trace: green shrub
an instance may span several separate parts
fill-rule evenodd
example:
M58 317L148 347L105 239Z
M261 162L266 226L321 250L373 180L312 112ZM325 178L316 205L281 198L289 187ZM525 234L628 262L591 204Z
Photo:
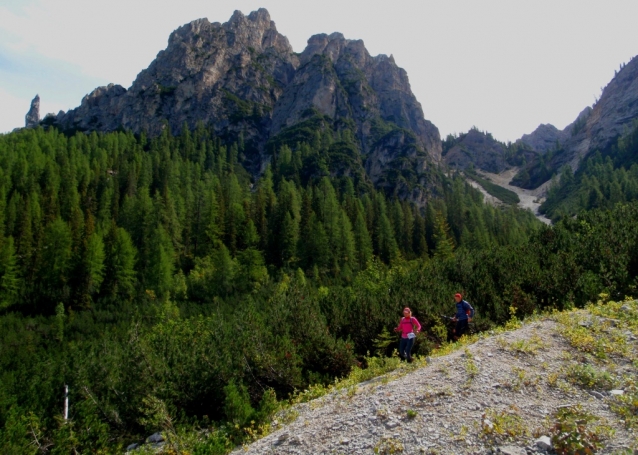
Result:
M573 364L568 367L566 373L567 379L574 384L587 389L596 388L596 389L609 390L613 388L616 382L613 378L607 371L601 370L590 364Z

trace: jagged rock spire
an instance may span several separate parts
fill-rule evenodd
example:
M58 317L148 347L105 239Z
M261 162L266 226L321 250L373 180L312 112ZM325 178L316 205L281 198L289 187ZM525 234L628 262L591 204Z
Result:
M25 127L30 128L34 128L39 124L40 120L40 111L39 113L40 105L40 98L37 94L32 101L30 108L28 112L25 117Z

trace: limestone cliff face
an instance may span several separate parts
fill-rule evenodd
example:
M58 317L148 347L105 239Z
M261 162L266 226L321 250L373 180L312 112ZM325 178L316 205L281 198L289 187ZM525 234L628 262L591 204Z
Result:
M340 32L329 35L322 34L311 37L305 50L300 56L300 66L292 81L276 104L273 119L273 134L300 121L310 109L316 109L320 113L338 119L349 119L354 121L363 152L367 154L373 150L378 137L371 133L376 122L388 123L415 134L417 145L435 161L440 161L441 155L440 135L437 128L424 118L422 107L412 93L406 72L397 66L392 56L382 55L371 57L361 40L346 40Z
M98 88L84 98L80 106L56 119L63 129L110 131L120 128L157 135L168 125L174 133L180 131L184 123L191 129L200 121L207 126L212 126L220 136L237 136L240 132L260 150L269 134L272 111L275 103L294 75L298 61L286 37L279 33L266 10L262 9L245 16L237 10L226 24L212 23L205 19L196 20L177 29L171 34L166 50L161 51L149 67L141 72L128 90L116 84Z
M157 135L168 126L175 133L180 131L184 124L193 129L198 122L214 129L222 139L235 140L241 134L246 144L246 163L256 173L263 168L268 159L265 153L267 140L316 113L325 114L333 120L335 130L347 128L354 132L364 156L378 157L369 167L377 170L380 162L396 155L412 155L411 167L416 173L425 160L438 162L441 156L441 144L438 129L424 118L421 106L412 93L406 72L396 65L392 57L369 55L362 41L347 40L340 34L312 36L302 54L294 53L286 37L279 33L266 10L261 9L246 16L237 10L226 24L212 23L205 19L196 20L179 28L171 34L167 48L159 53L149 67L141 72L128 90L116 84L98 88L84 98L80 106L48 121L62 129L86 131L112 131L120 128ZM411 142L414 152L392 149L390 143Z
M585 125L589 116L592 112L592 108L588 106L579 114L576 120L562 130L558 130L554 125L548 124L540 124L532 133L523 135L520 139L515 142L526 145L541 155L553 150L558 150L573 136L580 132Z
M564 144L566 155L560 161L567 162L576 170L582 159L589 151L602 150L610 146L616 138L628 132L633 126L638 116L638 55L621 69L604 89L600 98L578 128Z

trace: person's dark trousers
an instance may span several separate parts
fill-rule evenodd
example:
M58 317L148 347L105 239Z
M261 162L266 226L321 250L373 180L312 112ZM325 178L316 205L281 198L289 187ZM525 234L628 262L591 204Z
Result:
M456 322L456 324L454 334L457 339L461 337L464 333L465 334L469 326L469 323L467 319L463 319L465 320L460 320Z
M401 358L410 361L412 360L411 355L411 350L414 344L415 338L401 338L399 346L399 353Z

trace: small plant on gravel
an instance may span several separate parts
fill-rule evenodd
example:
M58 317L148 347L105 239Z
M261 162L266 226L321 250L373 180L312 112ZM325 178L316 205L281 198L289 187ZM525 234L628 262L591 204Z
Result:
M474 360L473 357L468 349L464 350L466 356L465 369L468 376L468 384L479 374L479 369Z
M559 383L557 383L560 376L558 372L552 372L547 375L547 381L549 386L552 387L557 387Z
M518 408L512 406L508 409L498 411L488 408L482 416L481 423L481 437L495 441L515 440L524 437L529 436L530 432L525 423L525 421L518 413Z
M624 332L628 329L634 333L638 330L638 323L630 311L620 310L624 302L608 302L600 301L595 305L589 305L586 310L590 315L586 316L581 312L576 311L560 313L555 316L555 320L565 326L561 332L571 345L581 351L590 353L600 359L606 359L611 355L615 355L630 358L632 354L631 346Z
M459 430L458 433L454 433L454 431L451 435L451 438L456 441L463 441L467 438L469 434L469 430L467 426L466 425L462 425Z
M384 438L377 443L374 448L374 453L381 455L388 455L402 453L404 450L404 446L400 441L393 438Z
M509 344L508 348L513 351L525 354L533 355L537 354L539 350L544 349L548 346L537 334L528 339L522 339L514 341Z
M437 371L441 372L443 374L447 377L451 376L450 375L449 368L449 364L447 363L443 363L439 365Z
M532 382L527 376L526 370L522 368L516 367L512 367L512 371L515 375L514 381L511 385L512 389L518 392L523 386L527 386L532 384Z
M594 388L596 389L609 390L613 388L616 382L610 374L606 371L598 369L590 364L572 364L567 368L566 375L567 378L570 382L583 388L590 389Z
M559 409L554 416L555 422L550 431L552 444L555 451L560 455L575 454L592 454L603 447L602 441L614 435L612 430L605 427L593 427L589 424L598 420L598 417L586 411L580 405L576 406Z
M635 389L629 393L615 397L614 401L609 405L613 411L624 419L626 428L638 428L638 390Z
M413 419L417 416L417 412L416 410L408 409L407 412L407 418L409 419Z

